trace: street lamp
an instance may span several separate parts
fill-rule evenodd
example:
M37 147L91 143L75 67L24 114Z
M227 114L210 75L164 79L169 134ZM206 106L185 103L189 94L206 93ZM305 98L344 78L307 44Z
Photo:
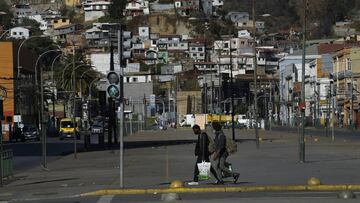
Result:
M92 86L94 83L95 82L99 81L100 79L101 78L96 78L92 80L89 85L88 98L89 102L88 107L89 115L88 113L89 121L90 122L91 120L91 108L90 110L91 100Z
M10 31L10 29L6 30L5 29L4 33L1 34L0 39L1 40L3 36L6 36L4 35Z
M40 111L38 111L39 113L40 128L42 137L42 148L43 164L43 168L47 169L47 160L46 153L47 155L46 142L46 133L45 129L44 110L44 102L43 85L42 66L40 66ZM38 58L35 65L35 83L36 93L38 89L37 71L38 63L42 56L51 52L57 52L62 50L56 49L52 49L54 50L49 50L42 53Z
M80 77L80 97L82 102L82 80L85 73L89 72L94 70L94 69L90 69L94 67L96 66L91 66L93 65L89 66L90 68L89 70L84 71Z
M55 113L55 89L54 74L54 67L55 61L61 57L62 56L64 55L62 54L60 54L56 56L53 61L51 67L51 72L52 76L51 74L52 84L50 85L52 85L53 101L53 117L54 121L53 125L56 129L57 124L56 126Z
M49 36L42 35L38 35L36 36L32 36L28 38L21 42L21 43L18 49L17 56L17 80L18 78L17 83L16 81L18 87L19 87L20 79L19 81L20 75L20 68L21 70L20 61L20 52L22 47L25 43L26 42L29 40L36 38L48 37ZM19 88L19 98L21 98L21 88ZM22 114L21 109L20 107L19 110L20 115ZM35 76L37 76L36 71L36 67L35 70ZM35 81L36 79L38 77L35 77ZM5 34L4 32L3 35ZM36 84L37 86L37 81Z

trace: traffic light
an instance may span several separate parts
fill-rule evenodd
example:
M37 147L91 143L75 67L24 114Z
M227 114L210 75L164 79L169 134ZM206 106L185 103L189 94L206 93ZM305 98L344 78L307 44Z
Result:
M132 58L132 54L131 50L132 44L131 38L132 40L132 33L129 31L125 31L125 26L122 25L121 28L121 55L120 64L122 68L126 68L127 64L127 60L131 58Z
M107 88L107 93L110 98L116 99L120 97L120 78L119 74L114 71L110 71L107 75L107 79L109 84Z

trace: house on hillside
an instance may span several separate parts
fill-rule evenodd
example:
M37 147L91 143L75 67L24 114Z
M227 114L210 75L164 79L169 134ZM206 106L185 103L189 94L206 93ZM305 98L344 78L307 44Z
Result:
M26 28L22 27L15 27L10 29L10 38L19 39L28 39L30 36L30 30Z
M177 15L184 16L189 16L192 11L199 10L199 0L175 0L174 3L174 5Z
M83 7L85 14L85 21L91 21L96 20L101 17L105 16L108 11L110 4L111 6L111 1L109 0L87 0L83 3Z
M188 53L188 57L192 58L195 62L204 62L206 58L205 53L206 55L205 46L205 41L202 39L190 39L188 40L189 48Z
M109 45L110 39L115 45L117 41L117 37L109 39L109 37L116 36L115 33L112 35L109 33L113 30L117 30L119 25L120 24L114 23L93 23L93 27L87 30L86 29L85 36L87 43L87 45L91 48L101 48L108 47Z
M148 1L144 0L128 0L128 2L126 5L124 12L124 16L126 16L129 18L131 18L137 16L146 15L150 14L149 3Z

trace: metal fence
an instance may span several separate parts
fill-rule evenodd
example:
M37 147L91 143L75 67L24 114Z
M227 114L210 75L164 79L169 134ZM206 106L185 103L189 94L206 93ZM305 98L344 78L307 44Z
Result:
M2 174L3 178L12 176L13 174L13 154L12 150L4 150L2 154Z

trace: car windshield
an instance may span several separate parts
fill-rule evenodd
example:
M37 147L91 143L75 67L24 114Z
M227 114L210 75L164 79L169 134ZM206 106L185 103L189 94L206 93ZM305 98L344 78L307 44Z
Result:
M61 127L64 128L72 128L73 127L73 123L70 121L65 121L61 122Z
M24 126L23 131L34 131L37 129L33 126Z

